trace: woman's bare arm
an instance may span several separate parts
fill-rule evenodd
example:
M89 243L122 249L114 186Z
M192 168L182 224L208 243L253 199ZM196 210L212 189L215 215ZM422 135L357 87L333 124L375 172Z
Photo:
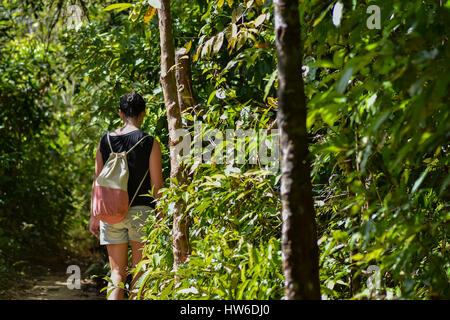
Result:
M100 143L99 143L97 148L95 164L95 175L92 186L92 196L96 180L103 168L103 161L102 156L100 150ZM93 213L93 197L91 197L91 217Z
M163 187L162 164L162 158L161 149L158 141L155 138L154 140L151 153L149 160L150 170L151 186L154 192L153 195L154 198L157 199L161 197L159 190ZM161 214L158 214L159 218Z
M99 238L99 221L93 215L93 195L95 183L95 181L102 170L103 168L103 161L102 156L100 150L100 144L99 142L97 149L95 164L95 175L92 186L91 201L91 211L90 226L89 228L91 233L98 238Z

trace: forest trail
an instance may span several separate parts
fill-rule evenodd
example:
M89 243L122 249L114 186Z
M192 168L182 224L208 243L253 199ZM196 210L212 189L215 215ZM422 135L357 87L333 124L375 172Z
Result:
M399 0L357 1L336 1L325 6L323 1L221 1L180 1L158 0L133 2L16 0L2 2L0 28L0 120L0 194L0 299L104 299L110 265L107 250L89 231L92 190L99 144L104 134L130 125L155 138L156 153L150 149L150 180L142 186L153 199L164 219L149 219L145 225L144 263L136 271L147 272L140 291L145 299L160 300L204 299L205 291L209 300L282 300L294 298L337 300L375 299L410 300L450 299L449 267L450 175L449 135L450 131L450 60L449 39L450 1ZM79 265L83 284L80 289L68 290L66 268ZM130 155L131 168L143 160Z
M9 299L18 300L104 300L105 298L100 293L94 280L90 279L81 279L81 289L69 289L67 286L67 279L70 275L63 272L48 272L26 280L25 289L18 288L12 289L9 293Z
M50 265L45 267L41 265L36 265L31 271L27 272L21 277L14 280L10 279L6 290L0 293L0 299L11 300L106 300L106 294L100 292L101 288L105 285L100 278L94 279L82 275L80 281L80 288L69 289L67 284L73 282L68 278L72 275L66 272L67 265L62 264Z

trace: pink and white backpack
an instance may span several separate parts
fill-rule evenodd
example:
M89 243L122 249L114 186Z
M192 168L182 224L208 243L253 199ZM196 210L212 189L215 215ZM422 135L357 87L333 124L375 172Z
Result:
M119 223L126 218L127 213L141 186L149 170L147 170L130 203L129 201L128 190L129 169L127 159L127 154L131 152L139 143L149 136L148 135L139 140L132 148L125 152L116 153L113 151L108 132L107 139L111 152L108 159L104 165L102 170L95 181L93 192L93 216L104 222L111 224Z

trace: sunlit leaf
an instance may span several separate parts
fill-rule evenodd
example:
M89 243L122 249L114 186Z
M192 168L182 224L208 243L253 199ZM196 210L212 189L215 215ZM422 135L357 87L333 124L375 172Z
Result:
M103 9L103 11L107 11L116 10L119 12L129 8L133 6L133 4L131 3L116 3L118 4L114 4L110 5Z
M264 14L262 14L258 16L254 21L255 27L257 27L261 25L263 22L264 24L265 18L266 20L266 15Z
M146 0L147 3L151 6L157 9L161 9L161 1L159 0Z
M222 46L224 37L224 33L222 32L220 32L217 36L214 43L213 50L213 51L216 55L220 50Z
M344 93L345 89L346 89L353 74L353 67L349 67L345 69L340 78L336 86L336 90L340 93Z

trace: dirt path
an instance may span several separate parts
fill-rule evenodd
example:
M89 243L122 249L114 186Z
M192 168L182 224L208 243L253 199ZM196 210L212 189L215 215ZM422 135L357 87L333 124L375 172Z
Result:
M93 280L89 279L81 280L81 289L69 289L67 286L67 277L70 275L63 273L57 274L50 274L42 276L33 280L34 284L30 289L25 290L22 294L21 300L104 300L104 297L100 295Z
M49 271L20 281L13 287L9 289L3 299L22 300L105 300L105 296L100 291L94 280L90 279L85 279L81 280L81 289L69 289L67 286L67 278L71 275L61 272L51 272Z

